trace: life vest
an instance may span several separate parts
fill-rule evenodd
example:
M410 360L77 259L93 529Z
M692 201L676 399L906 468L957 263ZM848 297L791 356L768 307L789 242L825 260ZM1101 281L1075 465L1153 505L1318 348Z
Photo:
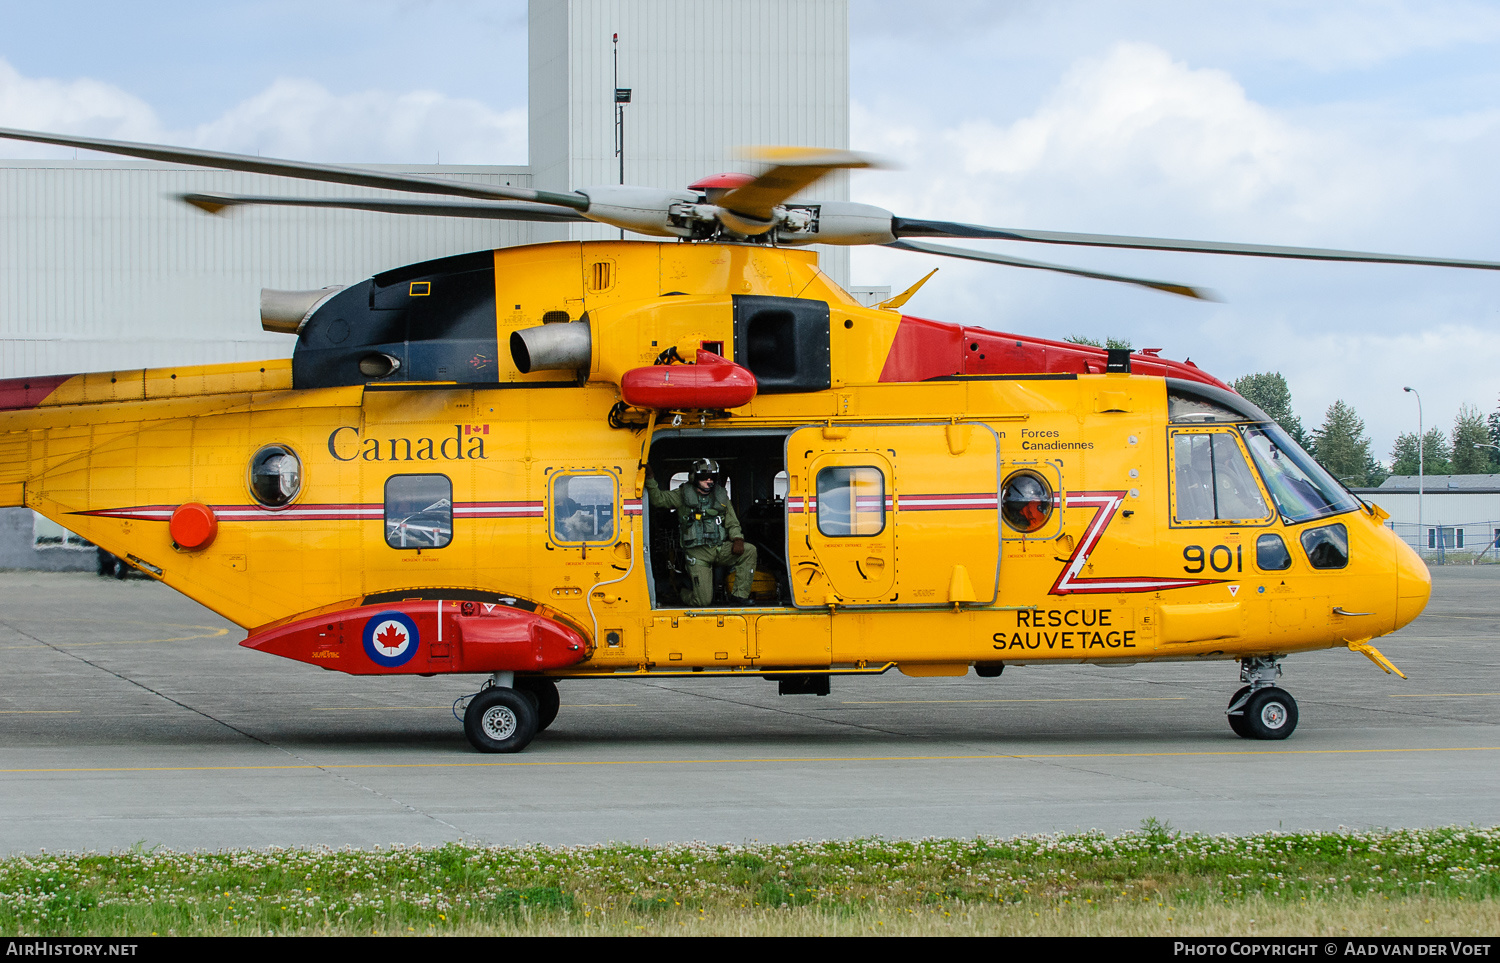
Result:
M691 481L679 486L683 506L678 512L682 547L686 549L718 546L726 540L724 525L730 506L727 494L723 488L716 484L708 497L703 496Z

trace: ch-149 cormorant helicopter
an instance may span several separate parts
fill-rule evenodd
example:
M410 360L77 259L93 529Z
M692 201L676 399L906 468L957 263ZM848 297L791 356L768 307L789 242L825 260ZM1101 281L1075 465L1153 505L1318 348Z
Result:
M915 289L866 308L822 274L806 244L870 244L1126 282L1194 298L1206 293L1186 285L1079 270L913 239L972 238L1241 255L1500 269L1497 263L1342 251L1006 229L906 218L866 204L792 202L830 170L870 166L852 152L785 148L762 151L763 173L712 176L679 191L612 185L560 193L80 137L0 129L0 136L164 161L456 198L294 198L196 194L182 198L210 212L256 203L608 225L666 241L558 242L486 251L396 268L342 288L262 294L262 325L298 339L291 360L35 377L0 382L0 505L31 507L249 630L243 646L355 675L481 673L490 678L466 703L465 733L479 751L520 751L557 716L557 678L763 676L787 694L827 694L830 677L898 671L910 676L998 676L1006 665L1237 659L1242 683L1226 710L1231 729L1246 738L1283 739L1297 726L1296 701L1276 684L1287 653L1344 646L1394 670L1369 641L1406 625L1424 609L1432 582L1421 559L1256 406L1189 362L926 320L899 311ZM679 519L649 502L646 479L683 475L698 458L713 461L759 564L750 582L693 606Z

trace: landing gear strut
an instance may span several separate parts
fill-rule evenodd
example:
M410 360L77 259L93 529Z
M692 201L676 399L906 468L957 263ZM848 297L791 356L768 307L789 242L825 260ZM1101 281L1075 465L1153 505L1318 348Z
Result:
M1281 667L1276 657L1249 657L1241 660L1240 680L1248 684L1235 692L1225 713L1231 728L1240 737L1255 739L1285 739L1295 730L1298 720L1297 704L1290 694L1275 684L1281 675Z

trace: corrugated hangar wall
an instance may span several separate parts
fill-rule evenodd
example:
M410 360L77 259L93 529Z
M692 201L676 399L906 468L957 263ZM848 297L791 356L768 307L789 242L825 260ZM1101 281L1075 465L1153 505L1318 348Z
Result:
M0 172L0 377L288 357L295 339L262 331L258 317L260 287L303 289L356 282L384 269L430 258L544 239L539 225L457 218L411 217L366 212L264 207L211 216L178 200L175 195L191 191L314 196L399 196L394 194L280 178L131 161L9 161ZM526 167L387 167L380 169L527 187L531 178Z

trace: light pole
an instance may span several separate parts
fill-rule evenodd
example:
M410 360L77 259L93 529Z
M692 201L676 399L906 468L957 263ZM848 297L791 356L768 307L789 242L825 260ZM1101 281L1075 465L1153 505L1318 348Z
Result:
M1417 399L1419 411L1419 430L1417 439L1419 458L1418 526L1418 549L1420 553L1420 539L1424 537L1422 505L1424 490L1424 460L1425 438L1423 434L1423 426L1422 407L1420 395L1416 390L1410 387L1404 387L1403 390L1413 394Z
M619 87L618 54L619 37L617 32L612 36L614 73L615 135L615 155L619 161L619 184L625 184L624 133L624 106L631 103L632 92L630 88ZM625 233L623 227L620 231L620 239L624 241Z

